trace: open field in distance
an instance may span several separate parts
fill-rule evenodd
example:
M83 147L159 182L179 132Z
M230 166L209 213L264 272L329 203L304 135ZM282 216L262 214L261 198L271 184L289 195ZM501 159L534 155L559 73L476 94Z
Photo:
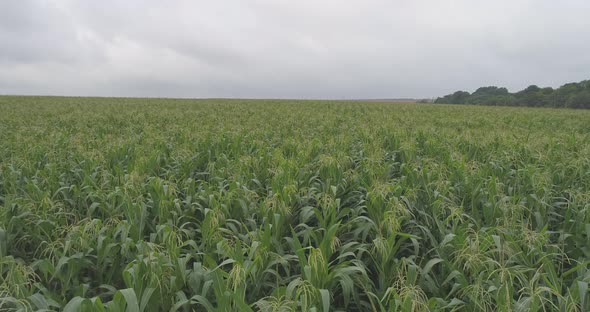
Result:
M584 311L590 310L590 111L573 110L367 102L271 100L192 100L107 98L11 97L0 97L0 310L135 311Z

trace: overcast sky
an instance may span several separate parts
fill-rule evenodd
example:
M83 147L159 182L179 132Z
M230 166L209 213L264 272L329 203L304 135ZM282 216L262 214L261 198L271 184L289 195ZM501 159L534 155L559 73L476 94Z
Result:
M133 0L1 0L0 5L0 94L195 97L302 98L362 98L435 97L460 89L471 91L480 86L489 85L507 86L512 92L533 84L556 87L568 82L590 79L590 1L582 0L551 1L547 0L447 1L308 0L243 0L189 1Z

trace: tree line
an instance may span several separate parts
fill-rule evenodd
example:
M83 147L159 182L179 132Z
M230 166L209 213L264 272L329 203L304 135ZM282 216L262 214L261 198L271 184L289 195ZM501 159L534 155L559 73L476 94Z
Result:
M493 86L481 87L472 93L464 91L459 91L436 99L433 103L449 104L499 105L514 106L552 107L583 108L590 109L590 80L585 80L577 83L568 83L556 89L550 87L542 88L532 85L521 91L510 93L506 88Z

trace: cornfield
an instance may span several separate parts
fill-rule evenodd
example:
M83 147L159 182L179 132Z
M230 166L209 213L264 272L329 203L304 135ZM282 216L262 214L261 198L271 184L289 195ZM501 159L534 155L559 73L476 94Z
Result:
M333 101L117 99L107 98L0 97L0 311L503 311L590 311L590 111L547 109Z

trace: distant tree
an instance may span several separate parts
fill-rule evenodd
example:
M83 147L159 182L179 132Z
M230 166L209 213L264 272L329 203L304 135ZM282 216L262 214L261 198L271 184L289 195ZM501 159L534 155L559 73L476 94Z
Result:
M502 87L490 86L486 86L488 87L481 87L476 90L473 94L475 96L488 96L505 95L509 94L508 90L506 88Z
M573 95L568 99L565 106L571 108L590 108L590 89L586 90L583 90L585 91Z
M582 90L582 86L577 83L569 83L560 87L553 92L552 99L552 106L557 107L565 107L568 100L572 95Z
M512 106L516 105L516 100L513 95L509 94L505 95L498 95L491 98L490 99L491 103L486 105L497 105L508 106Z
M506 97L510 95L506 88L493 86L479 87L470 97L467 102L471 104L484 105L504 105L503 102L506 102Z
M535 93L540 91L541 90L538 86L534 85L531 85L529 86L521 92L528 93Z
M590 80L586 80L578 83L568 83L556 89L549 87L541 88L536 85L531 85L521 91L514 93L510 93L506 88L493 86L481 87L471 94L469 92L459 91L436 99L434 103L468 104L483 105L499 105L522 106L557 107L586 108L590 108Z
M544 92L548 92L535 85L531 85L525 89L515 94L518 104L524 106L549 106L550 99L546 95Z
M434 102L434 103L447 104L465 104L469 98L470 94L469 92L462 91L458 91L454 93L441 98L437 98Z
M465 104L468 99L470 95L470 93L469 92L461 91L456 91L452 96L452 103L459 104Z

